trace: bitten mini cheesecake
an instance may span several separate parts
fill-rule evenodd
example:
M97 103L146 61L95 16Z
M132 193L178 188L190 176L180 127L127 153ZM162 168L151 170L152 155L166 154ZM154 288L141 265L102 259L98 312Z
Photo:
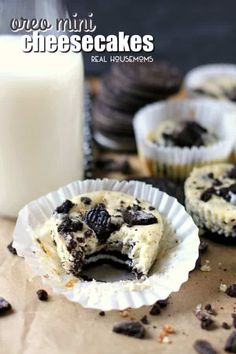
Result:
M121 266L126 268L133 272L138 278L145 277L148 273L158 254L159 244L163 234L163 223L162 218L158 211L148 203L137 199L130 195L124 193L112 191L96 191L76 196L71 200L67 200L61 205L57 207L49 221L43 227L43 232L50 234L54 242L63 267L67 272L79 277L82 270L92 264L105 263L111 263L117 266Z
M201 229L229 237L236 237L236 166L229 164L217 164L194 169L185 183L186 208L193 218L195 222Z

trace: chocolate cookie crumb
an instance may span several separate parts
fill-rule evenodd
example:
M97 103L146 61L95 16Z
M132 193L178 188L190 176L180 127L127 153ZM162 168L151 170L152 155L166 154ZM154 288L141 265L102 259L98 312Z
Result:
M221 186L223 184L219 179L215 179L213 182L213 186Z
M217 354L217 352L208 341L204 340L196 340L193 346L196 352L200 354Z
M137 338L141 338L140 339L145 337L145 329L142 324L138 321L125 321L127 322L122 322L117 324L113 326L113 332Z
M99 314L99 316L104 317L105 316L105 312L104 311L100 311Z
M224 187L220 189L217 192L218 195L224 199L229 202L231 199L230 193L229 195L230 189L228 187Z
M47 291L43 289L39 289L36 293L38 297L39 300L42 301L48 301L48 295Z
M161 308L158 302L156 302L152 307L149 312L150 315L155 315L153 316L157 315L160 315L161 311Z
M201 323L201 328L205 330L209 330L213 328L215 323L214 322L212 319L210 314L205 310L203 310L201 305L198 305L194 311L195 315L197 318Z
M205 310L210 314L216 316L217 314L215 310L213 309L211 304L207 304L205 307Z
M160 307L163 308L167 307L168 303L168 298L164 300L158 300L157 302Z
M14 255L17 255L17 253L16 249L12 246L13 242L14 241L10 242L10 243L7 247L8 251Z
M82 203L86 205L90 205L92 201L89 197L81 197L81 199L80 199Z
M87 229L84 233L84 235L86 238L92 236L93 232L91 229Z
M104 205L104 204L101 203L96 206L95 207L88 210L85 215L85 223L94 231L96 235L98 240L101 242L105 242L110 236L112 232L119 229L120 225L112 223L110 214L108 212Z
M71 200L66 200L66 201L61 204L61 205L57 207L55 211L57 212L55 213L61 214L61 213L65 214L69 213L69 212L75 204L70 201Z
M236 297L236 284L231 284L233 285L228 286L226 292L227 295L231 297Z
M128 209L128 208L123 211L123 216L125 223L126 223L130 226L139 225L149 225L153 224L158 223L158 221L156 217L152 214L141 210L138 210L138 206L134 206L130 209Z
M144 315L140 320L144 325L148 325L149 323L147 316L148 315Z
M204 202L208 202L211 198L214 193L215 193L215 189L212 187L207 189L201 194L200 199Z
M12 307L10 303L2 297L0 297L0 316L5 315L3 314L9 313L12 309Z
M205 330L209 330L211 329L214 322L211 318L205 318L201 320L201 328Z
M81 231L83 227L83 223L78 219L74 220L70 219L72 218L66 217L58 227L58 231L61 235L66 234L73 232Z
M227 330L230 329L230 325L226 322L223 322L222 324L222 328Z
M224 350L227 352L232 353L236 353L236 331L232 332L230 336L228 338L225 344Z

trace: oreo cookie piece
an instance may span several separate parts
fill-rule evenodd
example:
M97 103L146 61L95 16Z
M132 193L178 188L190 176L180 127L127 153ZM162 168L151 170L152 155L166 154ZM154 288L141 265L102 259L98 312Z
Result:
M89 205L93 202L92 201L89 197L81 197L80 200L83 204L88 205Z
M79 231L81 231L83 227L83 223L78 219L72 219L67 216L61 223L58 227L58 233L62 235Z
M118 229L120 225L112 223L111 217L104 205L100 204L97 205L97 206L88 210L85 216L85 222L95 233L97 237L100 242L104 242L108 239L112 232Z
M172 141L175 146L184 147L190 147L195 146L199 147L204 145L204 141L203 136L207 131L207 130L196 122L194 122L186 121L183 125L183 129L173 134L168 134L164 133L163 135L165 139Z
M140 339L145 337L145 329L143 325L138 321L125 321L127 322L122 322L115 325L114 324L113 331L113 332L137 338L141 338Z
M101 81L99 92L97 96L98 100L117 110L133 114L139 109L145 105L152 102L165 99L166 95L162 95L155 92L153 93L149 91L140 89L136 91L131 87L133 86L126 85L122 82L122 78L112 73L109 73L104 76Z
M8 313L12 310L12 307L10 303L2 297L0 297L0 316L4 315Z
M66 200L66 201L61 204L61 205L56 208L55 212L59 214L63 213L64 214L68 214L71 209L73 208L74 204L74 203L69 200Z
M129 226L140 225L149 225L154 224L158 222L157 218L152 214L150 213L148 213L142 210L137 210L137 208L134 208L134 207L130 209L126 208L122 213L124 220Z
M214 188L212 187L209 188L202 192L201 196L200 197L201 200L205 202L208 202L215 193L216 192Z
M194 342L194 346L193 346L197 353L202 354L217 354L217 352L208 341L204 340L197 340Z
M43 289L38 289L36 293L39 300L42 301L48 301L48 295L47 291Z
M226 291L226 294L231 297L236 298L236 284L232 284L229 286L228 287Z
M124 85L128 85L132 83L133 88L138 90L142 89L151 92L157 92L155 93L170 95L176 93L180 88L182 82L182 78L180 73L178 69L168 63L164 62L155 61L152 63L119 63L112 66L112 72L123 80Z
M227 352L232 353L236 353L236 331L233 331L227 339L225 345L224 350Z
M8 245L7 247L8 251L14 255L17 255L17 251L16 250L13 246L13 241L11 241Z

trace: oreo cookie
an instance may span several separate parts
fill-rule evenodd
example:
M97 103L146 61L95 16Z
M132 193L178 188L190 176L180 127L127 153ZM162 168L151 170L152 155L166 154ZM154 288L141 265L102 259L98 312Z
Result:
M132 123L134 115L141 107L153 102L169 98L169 96L178 92L181 85L181 76L178 69L169 64L156 61L152 63L117 63L113 65L110 72L104 75L101 79L100 89L94 102L93 107L93 118L94 138L98 144L113 150L131 151L135 151L135 140Z
M113 326L113 332L120 334L129 336L142 339L143 338L145 337L145 329L142 324L138 321L125 321L127 322L122 322L117 324Z
M112 223L111 217L110 215L103 204L98 204L97 206L88 210L85 216L85 222L95 233L97 237L100 242L104 242L108 239L112 232L118 229L120 225Z
M112 66L112 72L123 80L123 83L132 86L135 91L135 89L140 90L140 89L146 90L160 94L170 95L178 92L182 82L182 78L179 70L175 67L166 62L155 61L151 63L119 63Z
M71 209L73 208L74 204L74 203L69 200L66 200L66 201L61 204L61 205L56 208L55 212L59 214L68 214Z
M117 110L114 110L107 105L103 103L98 100L95 100L93 108L93 121L94 127L101 131L105 131L106 132L119 134L119 133L130 136L134 137L133 131L132 124L133 115L128 114Z
M175 146L184 147L190 147L195 146L199 147L204 145L204 141L203 136L207 131L207 130L196 122L185 121L184 125L182 130L176 133L172 134L168 134L164 133L163 136L166 140L170 140Z
M67 218L66 216L58 227L58 231L61 235L68 234L79 231L81 231L83 227L83 223L78 219L72 219L67 216Z
M157 218L152 214L150 213L148 213L142 210L136 210L138 209L134 207L130 209L126 208L122 213L124 221L130 226L139 225L149 225L154 224L158 222Z

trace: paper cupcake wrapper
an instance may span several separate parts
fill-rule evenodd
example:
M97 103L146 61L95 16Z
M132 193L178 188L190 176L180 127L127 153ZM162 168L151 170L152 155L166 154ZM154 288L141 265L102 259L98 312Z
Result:
M223 215L211 213L213 212L209 209L205 208L200 209L199 206L197 208L192 204L190 200L186 200L186 208L193 219L200 229L204 231L206 229L213 233L214 233L225 236L225 237L234 238L236 237L236 234L232 234L232 229L229 228L228 224L228 220Z
M231 77L235 77L235 81L236 79L236 65L232 64L206 64L208 65L203 65L195 68L188 72L186 76L185 77L183 85L185 89L190 96L191 97L205 97L208 95L206 94L202 94L195 91L200 86L202 85L204 81L208 79L209 77L214 76L216 77L220 75L230 75ZM223 101L227 102L227 100L223 98Z
M182 205L178 203L176 199L157 189L142 182L131 181L129 182L106 179L76 181L34 201L25 206L19 213L13 237L15 247L19 256L25 257L25 261L31 268L35 275L41 276L44 283L50 285L55 293L65 295L69 300L79 303L84 307L105 310L132 308L137 308L144 305L150 305L158 300L167 298L171 292L178 291L182 283L187 281L189 272L194 268L198 253L199 240L197 227ZM36 242L34 230L45 222L52 214L53 210L65 200L79 194L99 190L108 190L124 192L149 202L164 216L166 225L161 252L151 271L150 276L144 280L124 280L105 283L96 281L82 281L65 273L62 268L58 273L58 261L52 257L53 251L53 245L47 245L47 256Z
M133 124L139 154L149 167L149 172L154 175L160 174L162 170L164 175L170 176L176 178L184 178L195 166L199 166L215 162L227 160L232 150L234 137L233 138L232 126L235 112L230 109L226 109L226 106L215 100L205 99L199 99L193 100L185 99L187 100L160 102L148 105L136 113ZM219 138L218 142L209 146L204 146L198 147L194 146L190 148L170 147L157 146L147 139L148 134L157 128L158 123L166 119L174 119L178 121L186 120L186 118L191 118L212 131L212 127Z

